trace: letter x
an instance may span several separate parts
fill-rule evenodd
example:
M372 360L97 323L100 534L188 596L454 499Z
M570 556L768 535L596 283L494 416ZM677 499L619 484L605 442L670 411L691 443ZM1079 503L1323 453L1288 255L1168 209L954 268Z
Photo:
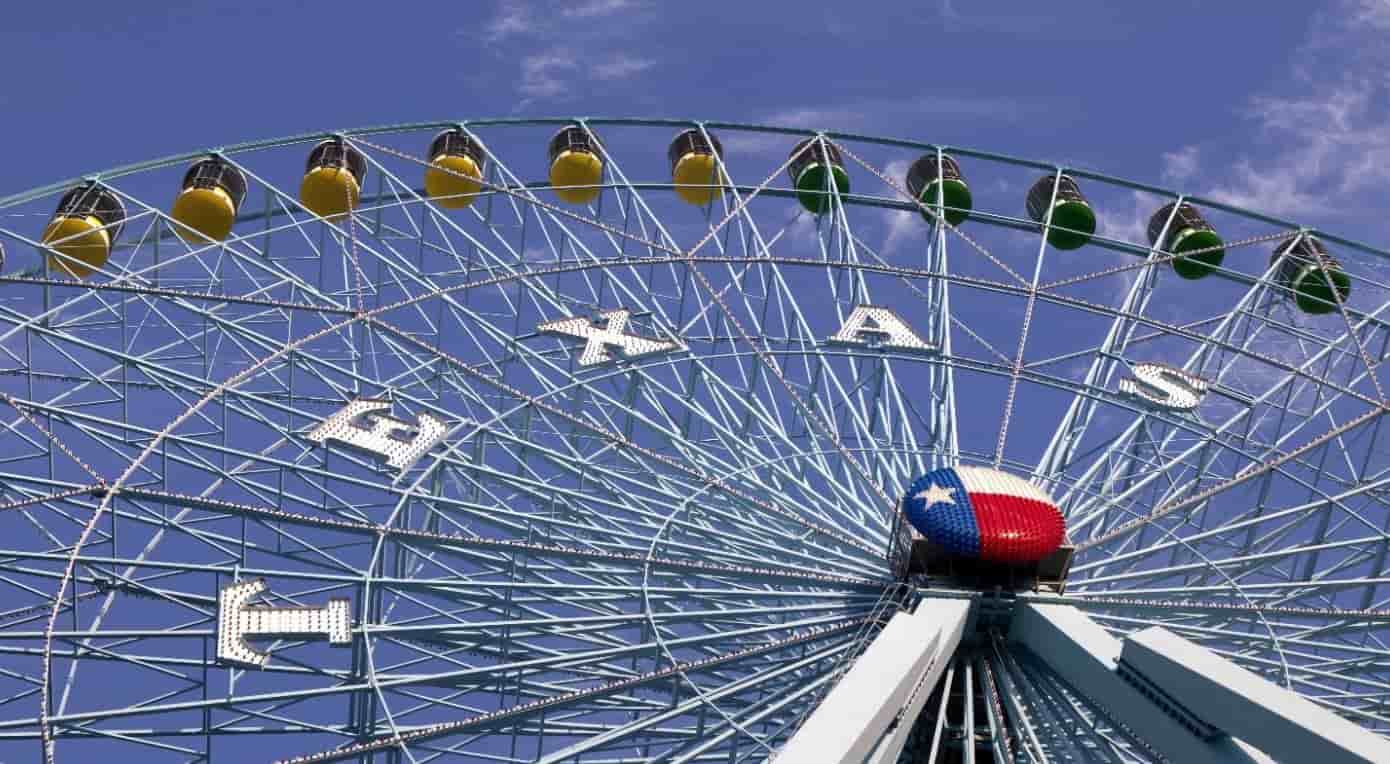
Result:
M613 347L619 348L626 359L650 354L682 349L681 343L625 333L625 329L631 313L624 309L605 311L598 316L607 323L602 328L583 316L540 323L537 329L542 333L564 335L587 340L579 358L579 366L586 366L604 363L614 360L608 348Z

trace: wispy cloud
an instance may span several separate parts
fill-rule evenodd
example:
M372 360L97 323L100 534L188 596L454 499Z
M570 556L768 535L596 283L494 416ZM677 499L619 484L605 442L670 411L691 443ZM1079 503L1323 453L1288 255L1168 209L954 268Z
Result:
M1184 183L1196 175L1200 166L1200 147L1196 145L1189 145L1172 152L1165 152L1162 156L1164 166L1161 170L1162 177L1166 182L1179 183Z
M883 215L886 231L880 255L889 256L896 252L910 234L923 228L918 213L900 210L885 210ZM893 160L884 167L884 174L896 181L906 175L909 165L908 160ZM884 188L885 194L889 190Z
M655 59L637 58L618 53L614 58L598 64L593 67L593 73L596 78L603 81L610 81L626 79L649 69L656 65Z
M1319 92L1292 96L1264 96L1254 100L1249 114L1278 147L1268 158L1243 157L1235 163L1231 179L1211 190L1210 195L1228 203L1286 215L1326 213L1342 207L1348 198L1390 179L1390 126L1376 105L1384 87L1370 80L1348 77Z
M1305 41L1289 56L1293 64L1287 80L1280 88L1252 96L1244 113L1254 126L1252 149L1223 168L1212 163L1203 170L1220 177L1204 194L1231 204L1298 219L1355 215L1363 217L1367 209L1378 206L1379 191L1390 178L1390 81L1383 73L1390 64L1390 48L1384 44L1384 32L1390 31L1390 4L1382 0L1347 0L1314 18Z
M1103 12L1088 14L1087 23L1079 25L1068 13L1056 13L1043 4L1014 4L1000 5L980 3L956 3L951 0L938 0L935 17L922 13L915 19L908 17L905 23L928 18L944 27L947 33L966 31L986 31L1002 39L1024 39L1075 42L1089 40L1112 40L1135 32L1121 5L1107 12L1104 6L1098 6Z
M1034 105L1021 99L985 96L973 97L932 95L906 98L879 98L845 102L835 107L813 106L793 106L770 111L754 119L757 123L781 127L842 132L881 133L883 124L911 124L933 116L947 115L960 120L985 119L1004 122L1018 122L1032 112ZM726 147L744 154L765 154L777 149L790 149L791 141L785 136L746 133L726 139Z
M561 11L561 15L566 18L579 19L599 18L636 10L644 6L644 3L640 3L633 0L591 0L576 4Z
M1379 31L1390 31L1390 3L1383 0L1358 0L1351 3L1349 8L1351 21L1356 26L1362 26Z
M503 0L499 3L497 12L484 26L483 40L489 44L496 44L525 33L532 28L532 20L529 6L518 0Z
M646 4L635 0L588 0L552 12L527 0L501 0L495 13L484 26L484 40L501 55L509 55L519 45L533 52L519 58L516 88L520 97L518 111L542 100L564 100L585 90L584 85L594 82L609 83L631 79L657 66L657 59L619 52L615 41L631 36L635 29L646 23ZM503 43L507 43L510 49L503 51Z
M1031 107L1019 99L1010 97L929 95L916 97L871 99L850 102L834 108L816 107L797 107L772 113L769 122L797 127L844 130L857 130L872 126L887 117L948 114L961 119L992 118L1011 121L1019 120Z
M1104 214L1098 216L1099 232L1101 236L1147 247L1147 223L1149 215L1153 212L1153 198L1137 191L1131 193L1130 205L1122 209L1107 209ZM1128 259L1130 255L1120 255L1116 257Z
M518 88L523 95L532 99L556 97L565 90L567 77L577 68L577 61L569 51L558 48L552 50L524 57L521 62L521 76Z

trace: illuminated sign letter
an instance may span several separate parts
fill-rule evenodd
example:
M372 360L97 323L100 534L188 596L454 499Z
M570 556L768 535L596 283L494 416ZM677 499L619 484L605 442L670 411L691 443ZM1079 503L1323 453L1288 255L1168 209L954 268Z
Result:
M219 594L217 654L218 660L254 668L263 668L269 660L269 654L251 647L244 639L249 636L276 637L326 637L331 645L346 645L351 643L350 601L345 598L332 598L324 607L293 607L277 608L249 605L249 600L267 590L267 585L262 578L235 583L223 588Z
M1122 379L1117 386L1120 393L1138 398L1158 407L1176 411L1188 411L1196 409L1209 386L1207 381L1187 371L1155 363L1140 363L1133 366L1134 377Z
M558 334L586 340L584 348L580 355L579 366L586 366L610 362L614 359L608 348L618 348L626 359L657 353L679 350L684 347L679 343L624 332L630 316L630 311L619 309L601 313L598 317L606 323L602 328L585 317L563 319L541 323L538 327L539 333Z
M444 422L426 413L421 413L416 426L388 415L392 405L389 401L370 399L355 399L333 415L325 419L307 435L310 440L320 444L334 441L372 453L384 458L389 466L404 474L421 457L446 437L447 429Z
M874 345L878 347L921 352L933 352L937 350L936 346L924 340L890 308L860 305L855 307L838 332L829 338L829 343L840 344Z

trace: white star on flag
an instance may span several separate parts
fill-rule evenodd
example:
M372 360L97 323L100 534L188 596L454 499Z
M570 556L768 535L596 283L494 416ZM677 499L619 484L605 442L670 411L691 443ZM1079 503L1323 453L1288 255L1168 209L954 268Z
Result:
M953 489L937 485L933 483L929 483L927 488L914 496L913 498L924 499L928 506L941 502L953 505L956 503L953 497L954 492Z

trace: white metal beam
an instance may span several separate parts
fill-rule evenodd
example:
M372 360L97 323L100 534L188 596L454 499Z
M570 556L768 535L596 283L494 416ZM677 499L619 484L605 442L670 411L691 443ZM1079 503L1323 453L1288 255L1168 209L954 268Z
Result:
M1255 748L1226 734L1208 740L1200 737L1123 678L1117 670L1123 644L1081 611L1069 605L1030 603L1020 603L1016 609L1009 633L1010 639L1025 646L1117 722L1128 727L1132 733L1170 761L1219 764L1266 764L1273 761Z
M1124 639L1120 661L1203 721L1233 736L1258 742L1260 748L1282 761L1317 762L1321 764L1370 764L1390 762L1390 741L1163 628L1153 626Z
M974 601L963 599L923 599L913 613L898 612L776 756L776 761L800 764L838 764L895 761L922 706L948 664L964 632Z

